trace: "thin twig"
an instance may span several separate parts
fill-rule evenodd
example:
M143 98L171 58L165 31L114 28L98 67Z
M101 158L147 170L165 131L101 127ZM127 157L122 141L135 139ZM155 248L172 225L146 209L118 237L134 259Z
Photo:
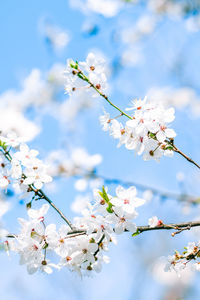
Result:
M129 115L127 114L114 104L109 100L108 96L107 96L103 93L91 82L90 81L87 77L88 76L85 76L83 72L79 69L77 73L77 76L83 80L89 83L92 88L102 97L113 107L118 110L121 114L132 120L133 118ZM169 145L173 147L172 151L179 153L181 155L191 163L193 164L200 169L200 165L198 164L193 160L186 155L181 151L174 145L169 141L166 141Z
M75 230L76 229L69 219L65 216L62 212L54 203L42 190L37 190L33 187L31 185L32 190L34 191L37 196L39 196L40 199L43 199L49 203L51 207L53 207L56 211L66 223L67 223L71 230Z
M79 68L78 74L77 72L78 77L87 82L90 84L90 88L91 87L102 97L113 107L118 110L121 114L122 115L123 115L132 120L133 118L129 115L127 114L114 104L108 99L108 96L107 96L103 93L91 82L90 81Z
M180 231L186 230L190 230L190 228L200 226L200 221L195 221L197 222L188 222L173 224L164 224L153 227L147 226L138 226L137 228L140 233L147 231L158 230L173 230L171 229L177 230L184 229Z
M185 230L189 230L193 227L197 227L200 226L200 221L196 221L194 222L190 222L176 223L164 224L153 227L147 226L137 226L137 230L139 234L140 233L148 231L163 230L177 230L181 232ZM71 231L67 234L69 235L75 237L75 236L87 234L86 230L74 230L76 231ZM128 232L130 231L126 230L124 231Z
M76 229L67 217L62 213L60 209L58 209L56 205L54 203L41 189L37 190L32 183L29 187L39 198L39 199L43 199L49 203L51 207L53 207L65 222L67 223L71 230L75 230ZM1 151L7 160L11 163L12 159L12 158L9 152L4 149L1 149ZM25 174L22 174L22 177L25 178L26 178Z
M193 160L185 154L174 145L173 144L174 149L174 153L175 152L181 155L182 156L188 161L196 166L200 169L200 165L198 164Z
M178 223L164 224L153 227L147 226L137 226L137 231L136 233L140 234L140 233L148 231L163 230L177 230L171 235L173 236L176 234L180 233L185 230L189 230L193 227L197 227L200 226L200 221L195 221L197 222L190 222ZM87 231L85 230L81 230L75 229L67 233L66 238L72 238L83 235L87 235ZM99 246L105 237L105 234L103 233L101 238L99 242L98 243ZM15 238L18 236L13 234L8 234L7 237L10 238ZM125 230L125 232L130 232L127 230ZM95 233L96 233L96 231L92 232Z

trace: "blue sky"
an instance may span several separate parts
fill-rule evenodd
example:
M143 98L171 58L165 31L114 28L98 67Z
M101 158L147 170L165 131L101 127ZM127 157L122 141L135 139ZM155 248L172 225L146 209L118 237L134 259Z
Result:
M82 61L91 49L100 49L112 64L119 56L124 47L115 40L119 28L134 23L144 10L142 6L137 6L121 12L117 18L106 19L98 15L92 15L86 18L82 13L69 7L67 0L53 1L26 1L19 0L0 2L0 31L1 43L0 52L1 62L0 75L1 81L0 92L10 89L19 89L21 80L34 68L39 68L44 72L55 62L65 63L67 58L71 57ZM155 245L159 245L159 238L162 244L167 240L169 244L163 254L172 253L177 246L184 246L189 238L187 234L180 238L180 245L177 240L171 241L170 233L161 233L158 240L156 233L140 236L134 241L126 236L119 238L118 247L112 247L110 252L111 262L108 266L104 266L102 273L92 278L80 280L68 271L61 271L49 276L42 274L28 275L24 266L19 266L17 257L13 256L10 260L3 253L0 257L1 269L0 282L0 295L2 300L21 299L31 300L49 299L92 299L136 299L160 299L165 291L165 287L159 284L152 278L148 264L144 258L150 256L149 260L157 258L144 252L146 244L150 253L155 253ZM165 17L160 21L154 33L148 38L142 41L140 45L144 52L145 59L142 64L134 67L121 69L117 75L111 77L110 82L111 87L110 96L120 107L126 107L134 97L144 97L150 87L170 85L174 87L189 86L194 88L198 94L200 90L199 79L200 62L199 57L200 41L199 37L200 33L189 34L184 27L184 22L180 20L170 20ZM121 178L168 190L179 191L179 187L176 179L176 173L180 171L185 172L191 186L190 192L198 193L198 186L191 185L190 178L192 182L199 183L199 177L193 166L177 155L172 158L163 158L160 163L152 162L144 162L141 157L137 157L131 152L124 148L116 149L116 142L100 129L98 119L103 107L115 115L117 115L102 99L98 101L101 108L91 113L84 113L83 120L85 129L75 141L76 145L86 147L90 153L100 153L104 159L99 169L100 173L108 177ZM199 148L199 119L193 119L187 110L182 112L178 111L173 126L177 133L176 144L193 158L200 161ZM154 202L147 205L145 210L141 209L141 216L137 223L145 224L152 215L158 215L167 222L172 222L176 220L184 221L188 216L181 215L182 206L169 199L163 203L154 198ZM44 19L70 32L71 40L66 49L59 56L50 51L39 29ZM41 151L41 155L53 148L52 138L56 140L58 133L58 128L53 119L46 115L42 122L44 126L42 134L32 142L33 146ZM69 208L69 204L74 198L73 180L59 181L57 191L52 193L52 197L67 214L72 215ZM25 216L24 207L16 204L14 212L10 213L5 221L13 229L17 227L16 216ZM82 25L87 21L99 26L99 34L87 38L82 31ZM53 212L49 214L52 220L57 219ZM140 248L143 255L139 257ZM145 288L140 288L143 283Z

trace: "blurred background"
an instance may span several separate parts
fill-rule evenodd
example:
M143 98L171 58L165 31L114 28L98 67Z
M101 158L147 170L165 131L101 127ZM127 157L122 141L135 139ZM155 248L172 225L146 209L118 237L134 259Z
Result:
M49 162L51 174L55 177L53 182L45 187L46 192L66 215L72 218L78 214L86 201L91 198L92 188L104 183L113 194L117 183L136 185L139 194L147 199L147 204L140 208L136 225L147 225L149 218L155 215L166 223L175 223L200 219L199 200L200 174L198 169L177 154L172 158L163 157L159 163L153 161L145 162L131 151L116 147L116 141L101 129L99 118L105 108L113 116L118 115L102 98L70 97L64 93L64 72L68 57L83 62L90 51L106 60L109 87L108 96L116 104L123 109L135 98L142 98L146 95L150 98L176 109L176 118L172 125L177 134L175 145L199 163L200 133L200 0L149 0L144 1L118 0L89 0L31 1L19 0L17 1L0 1L0 35L1 39L0 56L0 129L6 132L13 130L18 134L25 136L31 148L40 150L40 158ZM175 249L182 251L189 241L198 241L200 234L199 228L172 237L170 232L147 232L133 238L128 234L119 237L117 246L112 246L109 253L111 264L105 265L101 273L88 278L81 278L67 270L55 271L51 276L40 272L29 276L25 266L19 266L19 256L11 254L9 258L4 252L0 253L0 296L1 300L79 299L96 300L112 298L116 300L147 299L160 300L199 299L200 295L199 281L200 277L189 268L178 278L176 274L164 272L165 257L172 255ZM1 195L0 208L1 226L14 233L19 230L17 217L26 217L25 201L17 197L11 189ZM63 223L51 209L48 216L48 222Z

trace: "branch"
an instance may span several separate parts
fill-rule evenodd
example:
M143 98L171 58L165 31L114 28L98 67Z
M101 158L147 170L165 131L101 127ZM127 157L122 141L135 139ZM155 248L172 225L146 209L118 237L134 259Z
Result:
M149 231L162 230L177 230L171 234L173 237L177 234L180 233L185 230L189 230L193 227L197 227L200 226L200 221L195 221L197 222L190 222L176 223L164 224L153 227L147 226L137 226L137 230L135 234L134 232L133 235L138 235L143 232ZM65 238L73 238L78 236L87 235L87 231L85 230L74 229L67 233L67 234ZM105 234L103 233L101 238L98 243L99 247L101 243L105 237ZM15 238L18 236L13 234L8 234L7 237L10 238ZM125 230L125 232L130 232L127 230ZM95 233L96 233L96 231L92 232Z
M88 77L84 75L84 73L79 69L78 68L77 76L84 81L86 81L90 86L91 87L102 97L113 107L118 110L121 114L132 120L133 118L129 115L127 114L118 107L111 102L108 97L104 94L91 82L90 81ZM199 165L194 161L186 155L175 146L171 143L171 141L166 140L167 144L173 147L172 151L179 153L181 155L191 163L193 164L200 169L200 165Z
M43 199L49 203L51 207L55 209L56 211L66 223L67 223L71 230L75 230L76 229L69 219L62 213L60 209L57 208L57 207L49 197L40 189L41 190L37 190L32 186L30 186L33 192L38 196L39 196L40 199Z
M137 226L137 230L138 234L139 234L146 231L163 230L176 230L172 235L172 236L185 230L189 230L193 227L197 227L200 226L200 221L196 221L194 222L190 222L176 223L164 224L158 225L154 227L146 226ZM74 237L87 234L86 230L73 230L75 231L70 231L68 234L69 237ZM128 232L130 231L126 230L124 231ZM93 233L95 233L94 231Z
M196 166L200 169L200 165L198 164L186 155L180 150L175 146L173 144L174 149L174 152L178 153L182 156L188 161Z
M122 114L120 115L123 115L132 120L133 118L127 114L114 104L110 101L106 95L104 94L91 82L90 81L79 68L77 75L80 78L88 83L89 83L90 87L91 87L102 97L112 106L116 109Z
M159 230L173 230L171 229L177 230L181 232L184 230L190 230L190 228L200 226L200 221L195 221L197 222L188 222L173 224L175 223L169 224L164 224L153 227L147 226L138 226L137 228L140 234L141 233L146 231Z
M49 203L51 207L53 207L65 222L67 223L71 230L75 230L75 228L72 223L71 223L69 219L67 219L65 215L59 210L53 202L41 189L37 190L34 186L35 185L31 185L33 184L29 185L30 190L34 192L39 198L39 199L43 199ZM7 151L5 147L4 148L0 150L8 161L11 163L12 162L12 158L9 152L10 151ZM23 173L22 176L23 178L27 178L26 177Z

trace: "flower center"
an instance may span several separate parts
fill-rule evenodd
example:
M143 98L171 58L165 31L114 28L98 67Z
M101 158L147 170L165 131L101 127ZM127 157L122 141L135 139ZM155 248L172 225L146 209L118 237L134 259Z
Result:
M124 199L124 204L130 204L130 201L128 199Z

